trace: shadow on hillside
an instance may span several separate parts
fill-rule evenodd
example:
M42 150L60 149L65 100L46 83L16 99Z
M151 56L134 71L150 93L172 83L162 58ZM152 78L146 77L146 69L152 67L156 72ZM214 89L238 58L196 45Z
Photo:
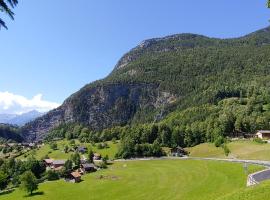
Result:
M32 195L30 194L23 197L29 197L40 196L44 195L44 192L34 192Z
M12 193L15 189L11 189L6 191L0 192L0 196L5 195Z

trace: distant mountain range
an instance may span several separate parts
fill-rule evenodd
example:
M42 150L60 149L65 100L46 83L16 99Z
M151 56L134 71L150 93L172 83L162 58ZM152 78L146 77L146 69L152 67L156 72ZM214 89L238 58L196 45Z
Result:
M12 114L0 114L0 123L7 124L22 126L29 122L33 121L34 120L39 117L40 117L45 113L41 113L35 110L29 112L21 114L22 115Z

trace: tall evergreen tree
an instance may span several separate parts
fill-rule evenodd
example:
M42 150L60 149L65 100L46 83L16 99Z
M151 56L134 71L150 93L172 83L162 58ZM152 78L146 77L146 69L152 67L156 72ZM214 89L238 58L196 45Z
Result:
M11 10L18 4L18 0L0 0L0 12L4 12L5 13L13 20L14 20L14 12ZM0 28L3 27L7 29L6 23L0 18Z

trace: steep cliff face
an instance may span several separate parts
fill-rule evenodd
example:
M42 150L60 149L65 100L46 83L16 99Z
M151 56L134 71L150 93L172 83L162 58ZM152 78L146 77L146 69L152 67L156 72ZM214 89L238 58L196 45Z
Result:
M83 88L78 92L73 95L64 102L63 105L44 116L39 118L23 127L23 136L27 141L42 140L46 135L50 129L62 123L73 122L83 124L94 130L99 130L117 125L123 125L131 121L135 114L139 112L143 112L145 110L152 111L169 104L173 102L176 96L166 92L159 91L157 85L149 84L109 84L107 85L100 85L94 87L90 85Z

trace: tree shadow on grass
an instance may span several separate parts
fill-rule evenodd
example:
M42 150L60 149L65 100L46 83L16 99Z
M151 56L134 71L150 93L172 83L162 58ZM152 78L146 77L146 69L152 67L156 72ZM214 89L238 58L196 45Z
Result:
M108 162L107 165L109 166L115 164L112 162Z
M0 192L0 196L5 195L12 193L15 189L11 189L6 191Z
M27 195L23 196L27 198L29 197L40 196L44 195L44 192L34 192L34 194L33 192L31 196L31 194Z

